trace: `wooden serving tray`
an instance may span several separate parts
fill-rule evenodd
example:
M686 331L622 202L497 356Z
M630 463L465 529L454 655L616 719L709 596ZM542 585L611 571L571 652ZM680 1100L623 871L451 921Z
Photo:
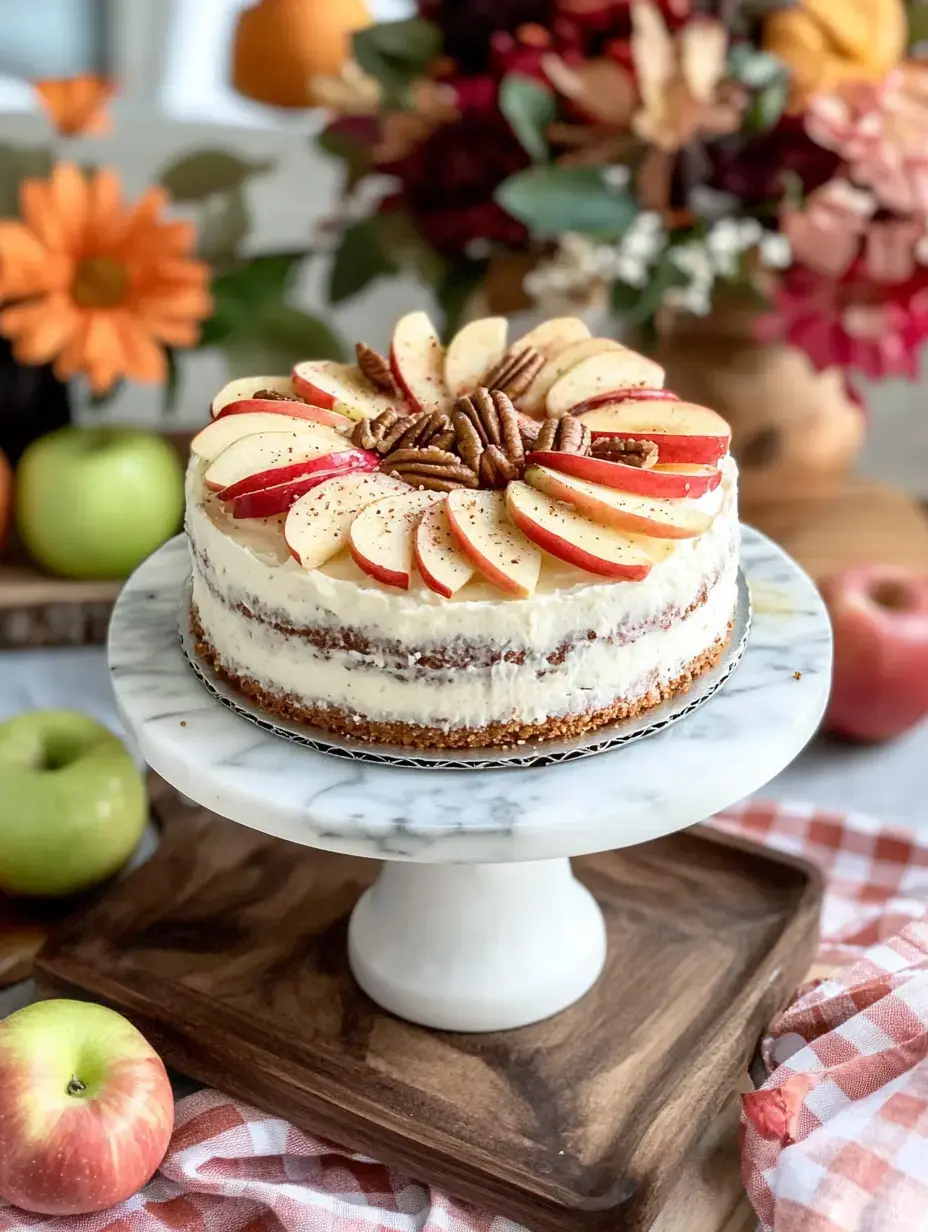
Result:
M381 1010L356 987L346 964L346 925L351 906L377 875L378 863L299 847L221 820L153 778L153 800L165 834L152 860L62 927L38 959L37 976L44 988L106 1000L136 1021L171 1067L541 1232L640 1232L652 1226L723 1105L730 1105L767 1023L806 973L815 947L820 888L817 874L803 862L697 829L638 847L577 859L574 869L605 909L610 953L604 977L580 1003L545 1023L499 1034L463 1035L417 1028Z

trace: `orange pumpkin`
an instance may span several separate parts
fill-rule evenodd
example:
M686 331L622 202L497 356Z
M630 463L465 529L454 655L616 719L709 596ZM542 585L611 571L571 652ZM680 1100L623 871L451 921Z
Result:
M310 81L315 76L328 77L337 75L350 54L352 33L371 25L371 18L362 0L259 0L240 15L234 36L232 82L238 92L256 101L284 108L306 108L314 104Z

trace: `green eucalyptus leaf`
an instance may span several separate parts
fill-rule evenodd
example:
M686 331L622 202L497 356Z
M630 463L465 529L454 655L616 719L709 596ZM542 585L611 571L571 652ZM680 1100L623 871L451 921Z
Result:
M439 55L442 49L442 38L438 27L431 23L417 18L402 21L377 23L355 33L353 37L353 55L360 67L375 78L389 95L401 94L422 71L428 63Z
M786 109L789 93L789 84L787 78L783 77L774 81L756 93L745 115L744 122L747 131L762 132L772 129L778 124Z
M343 359L344 347L331 328L320 318L285 304L267 305L242 333L230 335L223 344L232 377L245 376L258 370L287 372L296 363L304 359Z
M244 191L240 187L207 200L204 204L198 225L198 254L200 258L213 264L225 264L235 259L242 243L247 236L250 228L250 218Z
M22 180L30 177L45 178L50 174L54 161L52 151L43 147L24 147L6 143L0 143L0 217L14 217L19 215L19 185Z
M362 178L374 169L374 163L371 144L362 140L357 136L338 127L330 126L321 132L316 139L317 148L330 156L342 161L345 168L345 191L350 192Z
M785 66L781 60L771 53L756 49L748 44L743 43L732 46L728 58L728 68L731 76L751 89L762 89L787 75Z
M253 257L230 270L215 276L211 287L214 303L213 313L202 327L202 345L223 344L230 337L247 330L249 323L258 319L265 306L283 303L291 275L304 257L299 253L280 253Z
M376 224L380 237L380 244L382 251L395 268L408 270L427 286L436 287L445 275L445 262L425 241L417 230L411 216L400 209L376 215Z
M531 78L513 73L504 77L499 90L499 106L519 141L535 163L543 163L549 160L549 146L545 135L548 127L555 118L557 111L557 102L552 90Z
M458 260L447 264L443 273L435 288L435 295L444 317L441 333L446 342L456 333L463 321L464 313L473 296L485 280L488 262L484 260Z
M908 47L912 49L928 43L928 3L924 0L911 0L907 8L908 26Z
M380 231L376 218L366 218L350 225L345 229L332 263L329 279L329 301L337 305L357 294L378 278L395 272L396 266L383 250Z
M637 214L637 207L627 192L611 190L606 184L598 167L537 166L516 174L502 183L496 191L495 199L507 212L524 223L537 236L550 236L569 231L582 233L604 239L615 239L625 232Z
M175 202L197 201L216 194L229 192L239 189L253 176L268 173L274 166L272 161L250 162L238 156L219 150L207 150L182 157L167 167L160 175L159 180Z

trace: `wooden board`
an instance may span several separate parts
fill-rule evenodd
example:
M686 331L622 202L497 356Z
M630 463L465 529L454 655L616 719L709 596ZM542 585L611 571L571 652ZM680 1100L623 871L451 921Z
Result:
M420 1029L383 1012L358 990L346 965L346 925L351 906L377 873L376 862L304 849L221 820L153 780L153 795L165 838L152 860L63 927L38 959L37 976L48 988L107 1000L137 1022L172 1067L542 1232L648 1229L659 1212L689 1155L741 1078L768 1021L801 980L814 951L820 887L816 873L803 863L747 844L689 831L641 847L577 859L575 869L603 906L610 935L605 976L580 1003L549 1021L505 1034L463 1035Z

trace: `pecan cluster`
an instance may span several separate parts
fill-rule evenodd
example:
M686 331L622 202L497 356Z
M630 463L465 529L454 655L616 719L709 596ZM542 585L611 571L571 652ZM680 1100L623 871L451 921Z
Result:
M572 416L566 415L560 418L547 418L542 423L533 447L534 451L556 451L584 455L588 455L591 451L592 441L590 429Z
M458 398L450 417L456 433L457 450L461 458L478 477L481 487L503 487L511 480L519 477L524 472L525 454L517 414L508 396L500 390L480 387L472 395Z
M495 367L491 369L484 378L483 387L503 392L510 398L517 398L526 392L544 364L544 358L536 348L530 346L520 349L510 349Z

